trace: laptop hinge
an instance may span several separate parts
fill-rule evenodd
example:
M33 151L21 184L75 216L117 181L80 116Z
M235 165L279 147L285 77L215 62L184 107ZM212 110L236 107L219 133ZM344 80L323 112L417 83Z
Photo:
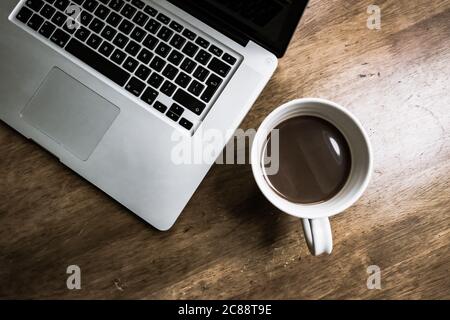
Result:
M167 0L171 3L182 9L203 22L231 39L244 47L249 43L250 39L242 32L237 29L223 23L218 19L214 18L207 10L200 8L202 7L194 6L189 4L190 1L182 0Z

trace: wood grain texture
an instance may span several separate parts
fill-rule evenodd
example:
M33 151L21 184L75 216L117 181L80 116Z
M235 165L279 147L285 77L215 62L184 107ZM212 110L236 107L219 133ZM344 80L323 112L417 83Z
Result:
M359 118L369 133L375 152L375 172L368 190L356 205L332 219L335 247L332 255L318 258L309 255L298 220L279 212L268 203L258 190L249 165L215 165L172 230L164 234L150 228L125 209L61 164L35 144L31 143L2 123L0 129L0 298L104 298L171 299L206 298L235 299L395 299L450 299L450 2L446 0L391 0L379 1L343 0L329 1L311 0L286 56L282 59L274 76L242 124L243 129L258 127L266 115L280 104L299 97L323 97L344 105ZM66 266L76 264L82 268L82 291L69 291L66 287ZM374 3L382 9L382 30L373 32L366 27L367 6ZM367 290L367 266L375 264L382 269L382 290Z

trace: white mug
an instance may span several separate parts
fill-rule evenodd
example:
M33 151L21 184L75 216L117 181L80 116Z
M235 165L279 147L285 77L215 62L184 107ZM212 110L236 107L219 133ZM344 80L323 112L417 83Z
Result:
M348 111L335 103L323 99L311 98L304 98L289 102L274 110L262 123L253 141L251 156L252 170L258 186L267 199L276 207L286 213L302 219L304 233L308 247L313 255L331 254L333 246L332 235L329 217L341 213L354 204L360 197L367 187L371 177L373 164L372 152L369 138L358 120ZM349 176L343 188L333 197L328 201L310 204L300 204L291 202L282 197L271 188L263 175L262 156L267 139L272 130L284 121L299 116L313 116L321 118L332 124L343 134L347 141L350 149L352 162Z

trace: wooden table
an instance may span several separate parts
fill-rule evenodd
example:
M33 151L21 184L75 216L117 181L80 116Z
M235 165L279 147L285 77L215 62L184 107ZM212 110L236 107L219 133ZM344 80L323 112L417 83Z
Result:
M368 191L355 206L332 219L335 247L332 256L310 257L298 220L275 210L258 191L249 165L215 165L172 230L164 234L150 228L125 209L61 164L37 145L28 141L2 123L0 131L0 298L124 298L177 299L181 298L332 299L450 298L450 20L450 2L446 0L330 1L311 0L287 54L280 62L277 72L240 127L244 129L257 127L268 113L279 105L294 98L311 96L327 98L346 106L360 119L370 135L375 155L375 172ZM82 290L69 291L66 287L66 268L74 263L82 269ZM382 30L367 29L367 8L373 2L381 6ZM369 264L381 267L381 290L369 290L366 285Z

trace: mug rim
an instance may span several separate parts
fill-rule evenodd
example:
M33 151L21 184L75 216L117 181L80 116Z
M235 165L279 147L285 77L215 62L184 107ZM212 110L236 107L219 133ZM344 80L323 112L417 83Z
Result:
M285 103L273 110L264 120L258 129L253 142L251 153L251 165L254 178L259 188L266 198L277 208L286 213L299 218L310 219L324 218L333 216L343 212L355 203L362 195L366 189L371 179L373 168L373 160L372 147L368 135L357 118L349 111L337 103L321 98L298 98ZM258 149L260 139L267 139L267 134L273 130L277 124L268 126L269 123L275 118L283 115L289 109L296 106L300 107L308 104L320 104L334 108L350 119L356 127L363 138L364 143L366 144L368 155L368 164L365 172L363 181L358 187L351 198L341 205L336 205L334 208L312 213L311 210L318 211L336 197L339 193L329 200L322 202L310 204L302 204L292 202L284 198L273 190L265 179L261 165L260 153ZM300 115L293 115L280 122L282 122ZM319 117L321 115L312 115Z

